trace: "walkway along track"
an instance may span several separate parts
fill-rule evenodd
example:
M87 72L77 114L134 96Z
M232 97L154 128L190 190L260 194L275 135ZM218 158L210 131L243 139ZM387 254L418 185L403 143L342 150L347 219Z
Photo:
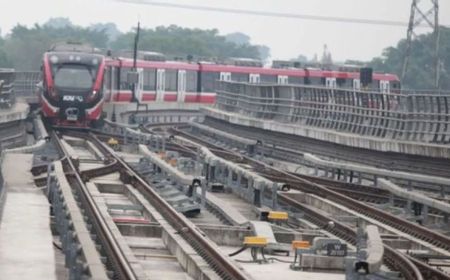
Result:
M241 155L234 155L228 151L222 151L219 155L231 161L237 161L253 166L255 171L268 178L276 181L289 183L292 188L307 193L311 193L330 200L344 206L389 225L415 237L428 242L440 248L450 251L450 237L434 232L422 226L402 219L349 197L333 190L336 186L332 180L321 180L319 185L313 181L317 179L313 176L297 175L277 169L262 163L249 157ZM183 134L183 136L200 142L200 140L188 134ZM214 146L215 150L213 152L217 153L219 148ZM202 143L212 146L212 144L202 141ZM351 187L352 183L343 183Z
M123 253L120 249L96 205L89 193L76 167L79 164L70 157L64 147L59 136L56 132L52 132L52 138L61 154L63 158L62 162L64 171L68 181L74 190L83 206L84 213L88 217L88 221L92 226L92 230L95 234L99 242L102 246L101 250L107 258L106 266L114 272L114 279L137 279L132 270Z
M78 133L72 135L83 138L93 143L105 156L105 158L109 160L109 164L100 168L81 172L81 176L76 173L76 178L87 180L91 178L118 171L120 174L120 178L124 183L132 185L136 189L157 209L159 209L160 213L177 231L205 260L218 275L224 279L234 280L239 280L248 279L248 276L239 268L226 256L222 252L218 251L218 247L204 236L188 219L174 209L164 200L157 194L155 190L129 167L123 160L118 157L99 140L94 134ZM122 278L125 279L133 279L131 278Z
M410 235L423 240L440 248L450 251L450 238L441 234L432 231L424 227L402 219L330 189L325 185L320 185L304 178L271 167L253 159L242 155L232 153L196 137L186 133L176 130L175 132L190 140L201 143L207 146L215 148L213 152L226 159L232 161L236 161L250 165L263 176L271 178L279 178L279 182L289 180L291 188L307 193L314 194L327 199L386 224ZM450 279L450 276L410 256L405 255L386 245L385 246L385 262L392 267L402 272L406 279L420 279L433 280ZM290 198L283 194L279 194L280 200L295 208L300 208L309 212L311 222L324 226L330 219L330 217L320 215L315 211L304 206L294 199ZM348 241L354 244L355 240L355 231L335 220L335 224L339 224L335 230L328 230ZM410 274L419 269L421 276Z
M304 214L302 218L314 223L315 224L325 228L328 231L354 245L356 245L356 232L351 228L336 220L325 215L323 215L311 208L303 205L294 199L284 194L279 194L280 203L291 206L300 211ZM428 280L435 279L433 280L444 279L442 278L423 278L421 272L417 266L412 263L411 259L391 247L387 245L384 245L384 263L393 269L400 272L405 279L424 279ZM334 227L330 228L326 226L329 221L334 221Z

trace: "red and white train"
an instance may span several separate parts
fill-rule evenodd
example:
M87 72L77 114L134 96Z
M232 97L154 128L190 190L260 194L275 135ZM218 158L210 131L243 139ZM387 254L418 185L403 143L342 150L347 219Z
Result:
M139 52L135 71L132 58L104 56L89 47L69 44L55 47L43 56L42 74L43 78L42 86L39 94L43 115L55 125L64 126L89 127L101 121L103 102L133 102L132 87L137 80L134 90L137 101L141 103L152 102L172 102L214 104L217 81L234 81L252 83L291 84L300 84L338 88L346 88L361 89L360 73L354 69L323 70L312 68L285 67L281 68L266 68L250 60L234 60L234 63L226 64L203 62L166 61L162 55L148 52ZM371 89L383 92L400 89L400 83L397 75L373 73Z
M359 69L351 68L347 70L324 70L313 68L269 68L252 66L232 64L220 64L205 62L193 62L167 61L158 58L157 60L145 59L139 59L136 66L139 76L139 82L135 92L137 99L141 102L152 102L156 101L214 103L215 99L215 91L217 87L217 81L234 81L252 83L291 84L300 84L322 86L337 88L350 88L357 89L361 88ZM133 60L129 58L107 58L105 82L105 97L107 101L118 102L130 102L132 98L131 86L127 81L127 74L133 70ZM396 91L400 89L400 82L398 77L393 74L374 73L372 77L373 81L370 86L372 90L384 92ZM153 54L147 57L154 57Z
M39 87L38 93L42 111L45 118L55 126L86 127L94 125L101 120L102 112L102 105L104 101L103 88L103 80L105 68L105 56L95 53L93 49L83 45L65 45L57 45L43 55L42 72L42 83Z

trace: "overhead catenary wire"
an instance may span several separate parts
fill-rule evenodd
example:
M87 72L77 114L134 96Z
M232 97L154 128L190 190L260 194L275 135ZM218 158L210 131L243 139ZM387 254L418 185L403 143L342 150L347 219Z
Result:
M250 10L219 7L196 5L188 5L184 4L149 0L112 0L118 2L132 4L156 6L170 8L186 9L190 10L216 12L234 14L249 15L270 17L287 18L331 22L352 23L374 25L395 26L400 27L404 27L408 26L408 22L404 21L383 20L373 19L354 18L313 15L292 13L275 12L267 11ZM421 27L425 25L417 25ZM450 27L447 25L444 27Z

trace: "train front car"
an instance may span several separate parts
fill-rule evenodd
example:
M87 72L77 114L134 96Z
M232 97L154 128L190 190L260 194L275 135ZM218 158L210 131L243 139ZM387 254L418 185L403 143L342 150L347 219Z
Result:
M102 88L105 63L104 56L98 54L86 52L86 48L81 52L74 49L60 51L54 50L45 53L43 59L43 65L42 69L43 73L42 89L40 93L40 100L43 114L54 126L63 127L72 127L85 128L98 125L101 119L102 114L103 94Z

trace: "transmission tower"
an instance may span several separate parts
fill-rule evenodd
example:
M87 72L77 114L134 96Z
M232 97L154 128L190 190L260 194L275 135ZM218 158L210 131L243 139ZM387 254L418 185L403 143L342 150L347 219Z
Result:
M420 27L431 28L433 31L433 38L434 44L432 52L433 53L434 75L434 86L439 89L440 60L439 59L439 6L438 0L412 0L409 23L407 33L407 40L402 72L402 81L405 79L411 54L412 40L416 37L415 28Z

